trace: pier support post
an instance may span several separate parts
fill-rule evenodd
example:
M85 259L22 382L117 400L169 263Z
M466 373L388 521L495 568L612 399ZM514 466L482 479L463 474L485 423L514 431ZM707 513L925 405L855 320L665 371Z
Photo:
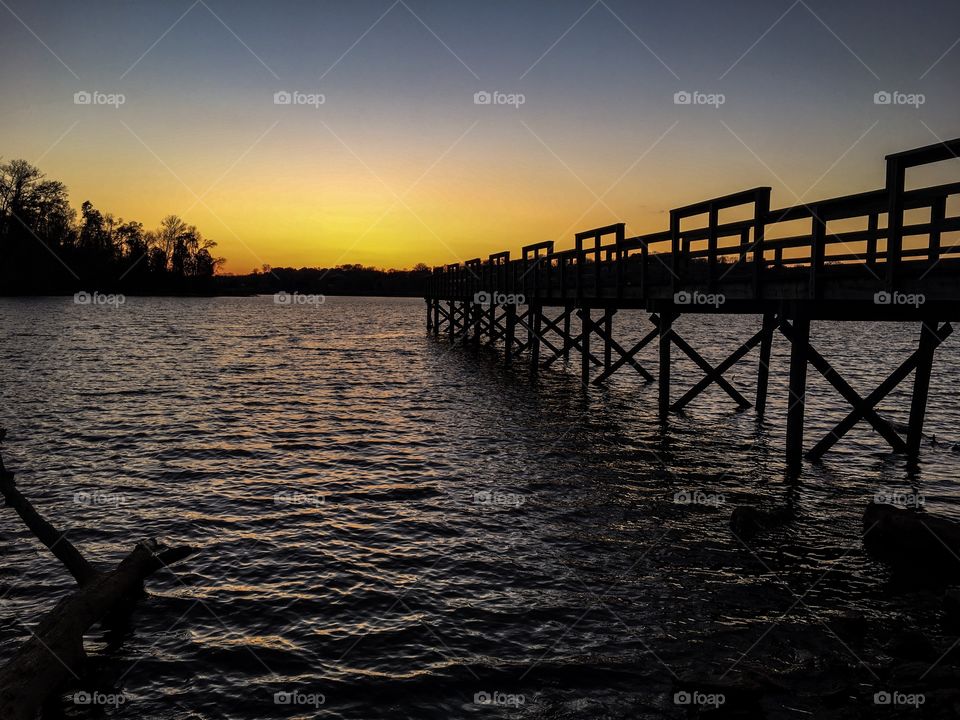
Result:
M439 335L440 317L440 299L435 299L433 304L434 318L433 327L433 331L435 336Z
M462 336L463 334L462 342L465 346L470 342L470 332L473 315L473 304L469 299L462 302L463 309L462 318Z
M613 315L617 311L608 307L605 311L604 322L605 333L604 344L604 373L609 372L612 362L612 325Z
M773 335L776 328L776 317L774 313L768 312L763 315L762 335L760 347L760 355L758 367L756 400L755 404L757 416L760 420L764 417L767 397L769 373L769 367Z
M670 385L672 332L673 312L672 308L667 308L660 314L659 323L659 400L658 408L660 420L667 420L670 408Z
M426 327L428 335L432 331L433 315L433 302L431 299L427 299L426 304Z
M538 371L540 362L540 346L541 324L542 307L538 305L530 305L528 315L528 323L529 343L531 351L531 371L535 373Z
M907 435L907 453L909 457L916 458L919 454L931 375L935 349L939 344L937 333L939 322L924 321L921 327L917 363L914 379L914 386Z
M564 361L568 361L570 356L570 345L567 340L570 336L571 324L570 316L573 309L568 306L564 308L566 311L563 318L563 333L564 337L563 352L563 357Z
M455 320L456 310L456 306L455 301L451 299L448 302L448 333L450 341L452 342L455 336L455 328L456 324Z
M805 317L797 317L792 324L790 375L789 382L789 401L787 417L786 462L788 469L793 473L802 467L805 400L805 391L809 350L810 319Z
M473 342L474 346L479 347L481 343L482 331L483 333L482 324L484 309L482 305L478 303L472 303L473 315Z
M585 387L589 384L590 362L590 346L591 324L591 313L589 307L583 306L580 311L581 323L581 380Z
M505 339L504 343L505 347L505 365L511 365L513 357L513 350L516 322L516 305L512 304L506 305L505 332Z
M495 299L491 298L491 304L489 312L488 325L488 332L489 340L488 344L491 346L495 345L497 337L497 313L499 306Z

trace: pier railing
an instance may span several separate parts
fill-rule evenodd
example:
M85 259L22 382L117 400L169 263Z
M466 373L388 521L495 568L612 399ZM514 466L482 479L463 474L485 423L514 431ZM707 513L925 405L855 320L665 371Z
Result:
M933 280L946 274L960 278L960 238L947 236L960 232L960 217L946 215L950 197L960 195L960 181L906 190L907 170L959 157L960 139L886 156L886 186L873 191L770 209L770 187L755 188L670 210L669 230L627 238L624 222L576 233L573 248L557 250L553 240L523 246L519 260L506 251L435 269L427 287L427 299L472 300L481 293L521 296L528 302L551 304L577 304L602 301L627 301L638 304L669 299L688 291L723 294L738 300L818 300L826 297L868 301L878 292L915 292L921 285L940 299L960 302L960 282L947 282L933 288Z

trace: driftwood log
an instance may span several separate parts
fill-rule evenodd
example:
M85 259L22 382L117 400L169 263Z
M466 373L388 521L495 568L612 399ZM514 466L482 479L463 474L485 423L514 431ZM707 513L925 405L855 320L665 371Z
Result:
M38 513L32 505L15 486L13 473L6 470L0 453L0 493L32 532L63 564L77 582L78 588L58 602L42 620L14 656L0 671L0 718L7 720L31 720L37 717L45 705L60 694L69 683L83 677L86 657L83 645L83 637L95 623L108 620L143 594L143 581L154 572L188 556L196 550L191 547L166 547L151 539L142 541L112 570L102 571L93 566L69 540ZM0 429L0 442L6 434Z

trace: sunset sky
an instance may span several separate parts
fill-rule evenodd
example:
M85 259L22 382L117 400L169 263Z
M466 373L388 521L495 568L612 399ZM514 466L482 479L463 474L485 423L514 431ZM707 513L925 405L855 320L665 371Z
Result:
M960 135L960 2L797 1L636 3L619 0L464 2L417 0L257 2L210 0L63 2L0 0L0 61L3 65L0 152L4 160L22 157L68 185L74 206L88 199L102 210L155 227L165 214L176 213L217 241L229 273L262 266L322 266L349 262L389 267L450 263L546 239L570 245L574 231L624 220L632 234L667 228L667 209L746 187L771 185L776 206L883 186L883 154ZM75 92L123 94L123 105L74 104ZM279 90L324 96L324 104L274 104ZM523 105L474 103L477 91L523 95ZM676 104L675 93L694 92L723 97L723 104ZM922 95L922 103L877 105L875 92Z

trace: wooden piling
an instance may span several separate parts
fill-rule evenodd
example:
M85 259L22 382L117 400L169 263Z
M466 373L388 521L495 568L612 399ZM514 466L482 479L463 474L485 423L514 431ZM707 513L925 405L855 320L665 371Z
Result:
M591 324L591 313L589 307L583 306L580 311L581 323L581 380L585 387L589 383L590 365L590 346Z
M768 388L769 368L773 336L776 326L776 314L768 312L763 315L762 328L763 332L760 345L760 356L758 366L756 403L755 401L756 412L759 419L764 418Z
M538 305L529 305L530 310L528 314L528 323L529 343L531 351L531 371L535 373L538 371L540 362L540 343L542 307Z
M666 420L669 414L670 406L670 387L672 331L673 311L669 309L661 313L659 320L659 413L660 420Z
M612 362L612 323L613 315L616 311L610 308L605 309L604 326L605 331L604 346L604 372L609 372Z
M793 473L802 467L805 400L805 391L807 372L809 343L810 321L808 317L797 317L792 324L789 394L787 420L786 461L788 469Z
M505 346L505 356L504 361L507 366L512 364L516 322L516 305L509 303L506 307L506 322L504 346Z
M473 345L479 347L481 342L482 330L482 320L484 308L480 303L472 303L473 315Z
M499 306L497 302L492 297L489 311L488 326L489 345L494 345L497 338L497 313Z
M909 457L914 458L918 456L920 447L935 349L939 343L937 337L938 322L924 321L921 327L918 356L918 362L915 372L913 394L908 428L907 445L907 453Z

